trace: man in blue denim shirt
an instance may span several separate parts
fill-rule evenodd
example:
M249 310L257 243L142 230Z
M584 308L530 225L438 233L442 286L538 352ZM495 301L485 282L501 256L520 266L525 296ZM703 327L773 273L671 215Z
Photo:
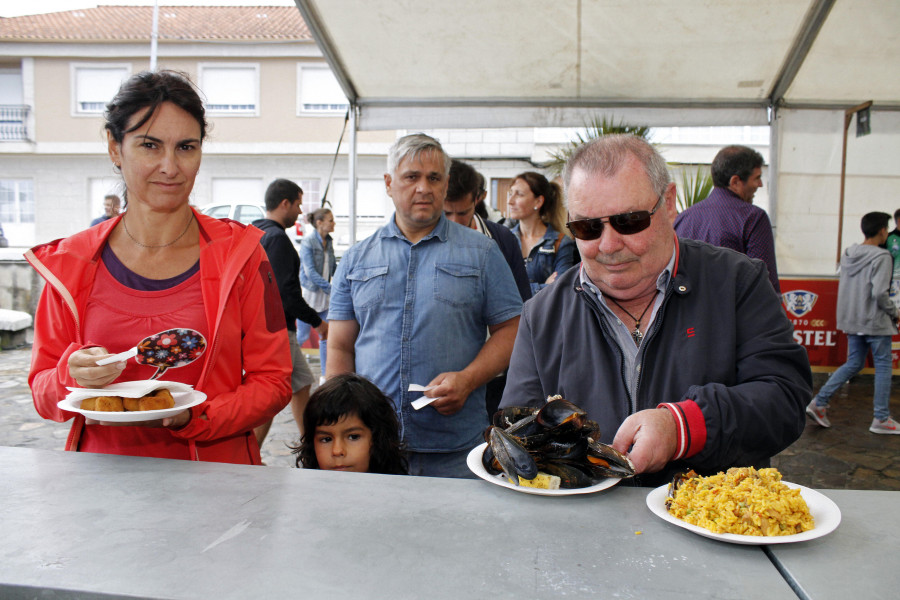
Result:
M329 314L329 348L326 377L352 370L370 379L393 400L400 421L402 437L409 451L410 475L471 477L465 462L468 451L479 443L487 421L484 406L484 384L508 366L522 305L512 274L496 244L484 235L449 222L442 213L451 161L438 142L422 133L401 137L389 151L385 187L395 206L394 218L370 237L352 247L341 260L333 282ZM428 386L425 396L437 399L418 411L409 404L423 393L407 391L411 383Z

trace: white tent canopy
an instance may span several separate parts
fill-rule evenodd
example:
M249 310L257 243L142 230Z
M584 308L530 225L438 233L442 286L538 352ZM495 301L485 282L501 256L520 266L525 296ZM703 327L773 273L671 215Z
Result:
M351 102L360 108L360 129L531 126L582 126L586 109L611 108L619 115L637 114L629 120L660 125L766 124L768 107L847 107L872 99L877 109L900 109L900 3L895 0L666 0L644 1L622 0L461 0L413 3L407 0L295 0Z
M808 251L776 229L781 272L787 256L788 272L833 272L831 232L837 229L840 164L844 109L872 100L873 135L848 148L847 187L865 201L847 203L845 241L858 239L857 215L874 209L893 213L894 205L871 205L876 195L896 194L900 132L900 3L896 0L566 0L460 0L427 2L407 0L294 0L354 108L354 130L502 127L581 127L591 115L610 114L627 122L658 126L773 125L770 152L770 198L773 221L818 236L819 248ZM782 192L808 177L814 180L816 206L804 189L795 190L805 198L785 198ZM825 220L812 226L802 218L818 211ZM793 171L785 172L780 165L786 154ZM894 161L883 161L884 149L893 153Z

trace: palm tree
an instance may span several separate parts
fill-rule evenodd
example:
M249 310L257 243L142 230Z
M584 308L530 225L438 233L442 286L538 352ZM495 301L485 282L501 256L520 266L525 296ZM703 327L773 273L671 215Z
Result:
M623 120L615 123L611 117L603 117L595 116L585 126L584 132L576 132L576 138L550 155L550 160L544 164L544 168L555 177L561 176L566 163L574 152L581 146L603 136L613 134L630 134L649 141L649 135L651 130L649 126L626 124ZM686 169L681 170L681 184L677 190L677 201L678 213L707 197L712 189L713 185L711 175L707 167L697 166L696 171L692 173Z
M576 138L558 150L550 154L550 159L543 167L556 177L561 176L563 170L566 163L575 150L584 144L605 135L616 134L631 134L647 140L650 132L650 127L630 125L620 121L616 124L611 118L594 116L590 122L585 124L585 132L576 132Z
M701 201L707 197L713 188L713 183L711 175L707 167L697 166L696 171L692 172L685 168L681 173L681 184L677 190L677 206L679 214L687 208Z

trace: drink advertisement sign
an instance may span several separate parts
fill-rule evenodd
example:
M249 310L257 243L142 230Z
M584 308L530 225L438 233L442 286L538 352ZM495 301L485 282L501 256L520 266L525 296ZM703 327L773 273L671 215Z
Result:
M847 357L847 342L845 334L837 329L836 320L838 278L779 278L783 306L794 327L794 340L806 348L813 371L818 372L826 372L834 370L845 362ZM895 336L892 345L893 372L898 373L898 360L900 360L900 336ZM865 372L872 372L871 355L867 359Z

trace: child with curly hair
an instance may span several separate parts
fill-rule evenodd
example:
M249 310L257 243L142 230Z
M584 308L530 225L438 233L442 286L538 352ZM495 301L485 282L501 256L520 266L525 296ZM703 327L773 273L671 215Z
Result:
M389 474L407 474L408 468L399 433L399 426L392 403L375 385L363 377L353 373L345 373L330 379L317 388L310 398L303 415L304 433L298 446L294 448L297 467Z

